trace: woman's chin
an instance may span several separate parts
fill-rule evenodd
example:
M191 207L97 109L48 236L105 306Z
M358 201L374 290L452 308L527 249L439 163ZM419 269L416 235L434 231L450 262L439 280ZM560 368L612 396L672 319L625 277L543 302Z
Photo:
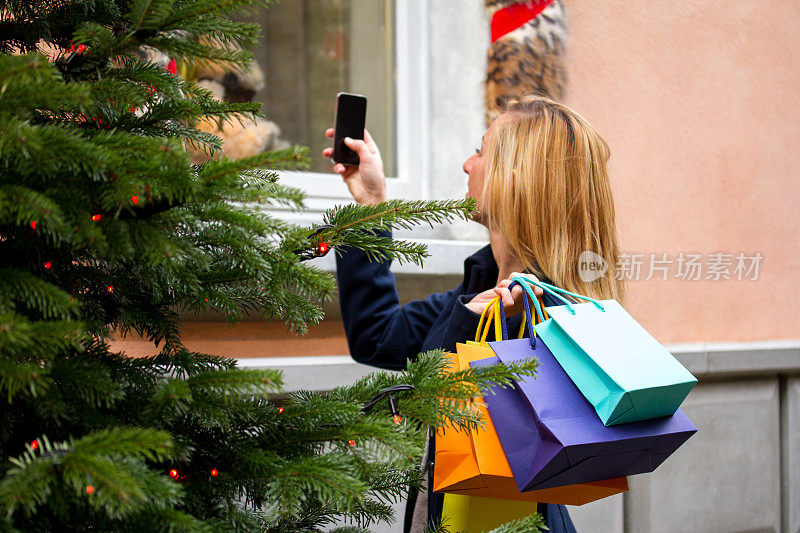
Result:
M479 211L475 210L471 213L471 217L473 221L480 224L485 226L485 215Z

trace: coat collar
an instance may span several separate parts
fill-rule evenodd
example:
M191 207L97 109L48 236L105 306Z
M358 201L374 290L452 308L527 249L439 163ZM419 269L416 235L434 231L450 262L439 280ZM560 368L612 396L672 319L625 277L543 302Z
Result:
M487 245L467 258L464 263L464 275L463 286L466 294L471 294L484 291L494 286L499 272L498 267L492 253L491 245Z

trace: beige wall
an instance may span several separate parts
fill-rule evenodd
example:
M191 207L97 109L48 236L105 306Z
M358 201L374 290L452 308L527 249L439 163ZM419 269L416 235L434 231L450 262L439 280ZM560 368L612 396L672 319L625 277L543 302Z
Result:
M800 337L800 146L800 30L800 3L794 0L673 2L657 0L567 0L570 16L570 91L567 101L601 131L612 148L612 173L623 252L669 254L674 258L678 253L759 252L764 256L758 281L686 281L677 279L631 282L631 311L661 342L730 341Z

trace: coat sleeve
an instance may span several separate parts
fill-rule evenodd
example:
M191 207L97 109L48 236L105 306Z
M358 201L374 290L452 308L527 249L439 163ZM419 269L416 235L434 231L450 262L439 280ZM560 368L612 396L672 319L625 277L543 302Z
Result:
M422 300L416 300L401 306L399 300L389 261L370 262L363 251L346 247L336 256L339 297L341 311L349 348L353 358L359 362L386 369L405 369L407 359L416 357L433 324L460 291L458 288L444 293L433 294Z
M467 308L465 304L469 302L476 294L461 295L456 298L451 312L440 342L440 346L446 351L451 352L456 352L456 343L461 343L474 338L478 325L480 315Z

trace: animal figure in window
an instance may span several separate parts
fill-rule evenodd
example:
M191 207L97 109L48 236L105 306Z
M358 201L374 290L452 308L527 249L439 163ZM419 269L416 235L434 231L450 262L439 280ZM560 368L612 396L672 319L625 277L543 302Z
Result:
M280 138L280 129L276 123L259 117L255 122L234 119L223 122L220 127L215 121L205 120L197 124L197 128L215 135L223 141L223 154L230 159L238 159L255 155L262 152L282 149L290 146L289 142ZM219 101L234 102L250 102L264 86L264 74L255 61L250 66L249 70L233 69L226 65L211 62L197 66L181 74L196 81L199 86L210 91ZM201 149L188 146L188 150L194 163L202 163L210 159L211 155Z
M495 31L501 18L514 20L520 11L547 4L538 15L494 40L488 51L487 75L485 85L485 107L487 124L491 123L499 114L504 104L509 98L527 93L538 93L560 101L564 98L567 86L566 54L567 44L567 14L562 0L546 1L529 0L522 2L510 0L485 0L486 9ZM504 25L506 30L513 26Z

